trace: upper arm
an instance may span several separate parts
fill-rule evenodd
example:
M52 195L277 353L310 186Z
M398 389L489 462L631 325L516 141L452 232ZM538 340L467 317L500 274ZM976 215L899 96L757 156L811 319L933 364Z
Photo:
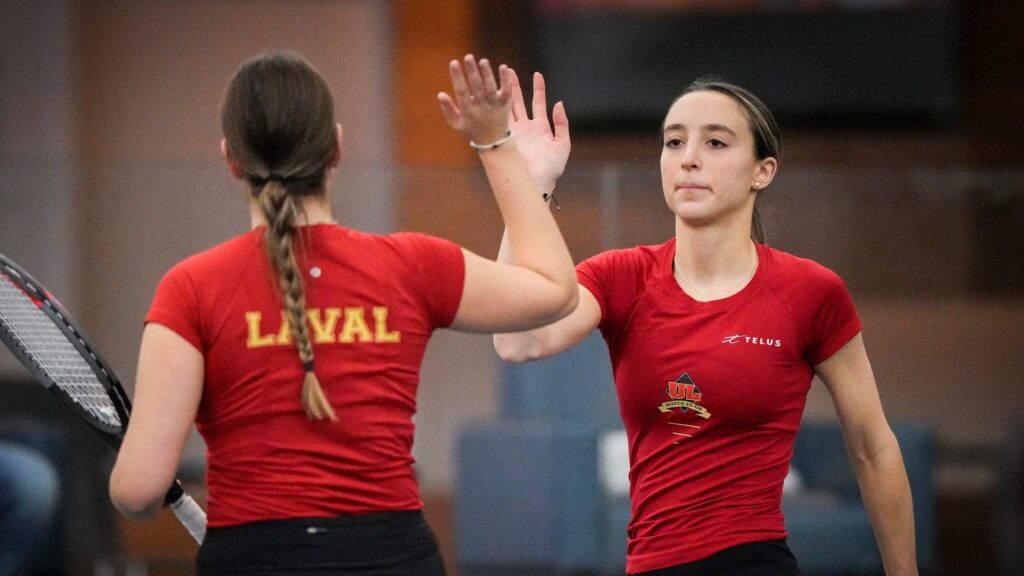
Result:
M578 284L579 299L576 308L564 318L548 325L526 332L499 334L494 335L495 349L502 359L511 362L522 362L536 360L558 354L576 345L586 338L588 334L598 326L602 317L600 305L592 293L582 285Z
M574 297L567 307L563 289L540 274L526 268L497 262L482 257L464 249L465 273L463 292L455 317L450 326L453 329L472 332L507 332L531 329L560 319L572 310L575 305Z
M115 505L126 513L143 516L154 511L160 504L176 473L188 434L193 425L202 393L204 374L204 360L200 351L175 332L160 324L148 323L144 329L139 358L132 412L127 431L111 475L110 492Z
M828 358L815 366L815 371L831 395L851 454L857 456L874 453L894 438L885 418L876 383L864 345L861 333L859 333Z

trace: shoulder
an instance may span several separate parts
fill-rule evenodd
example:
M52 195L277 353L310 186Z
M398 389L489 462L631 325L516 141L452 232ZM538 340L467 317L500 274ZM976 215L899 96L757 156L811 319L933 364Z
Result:
M453 248L458 248L457 244L449 240L423 233L403 231L394 233L380 237L384 243L397 249L424 249L449 250Z
M776 287L784 287L794 290L806 291L834 289L838 287L845 289L845 284L838 274L825 266L813 260L801 257L764 245L760 245L760 256L766 259L768 275Z
M257 252L262 252L262 229L255 229L230 239L210 248L187 257L180 261L169 269L165 277L195 276L200 277L211 275L219 277L229 273L237 266L248 261L247 255Z
M670 258L674 250L674 239L661 244L641 246L619 249L613 249L600 253L581 262L580 267L585 270L613 272L638 272L645 273L657 270L660 263Z
M674 253L675 238L663 244L611 250L599 254L580 263L576 268L578 282L594 296L601 308L603 323L624 317L647 287L665 275L667 270L671 273L670 262Z

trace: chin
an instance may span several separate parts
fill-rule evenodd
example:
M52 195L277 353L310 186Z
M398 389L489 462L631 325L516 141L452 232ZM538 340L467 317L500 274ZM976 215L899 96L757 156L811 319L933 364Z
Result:
M711 214L705 203L693 200L685 200L677 198L669 201L669 208L677 217L687 223L692 223L697 224L707 220Z

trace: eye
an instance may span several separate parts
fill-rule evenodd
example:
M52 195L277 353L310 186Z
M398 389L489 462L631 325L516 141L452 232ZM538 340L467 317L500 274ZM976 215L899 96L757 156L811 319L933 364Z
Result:
M716 139L710 139L707 144L712 148L725 148L729 146L726 143L720 140Z
M684 144L683 140L677 137L669 137L665 139L664 147L669 148L678 148Z

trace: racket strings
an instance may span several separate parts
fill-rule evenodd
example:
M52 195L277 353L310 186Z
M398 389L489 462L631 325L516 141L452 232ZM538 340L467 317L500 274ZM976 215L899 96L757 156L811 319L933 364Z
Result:
M122 422L106 390L87 361L82 356L69 339L25 292L4 275L0 275L0 325L27 358L37 365L68 397L106 425L120 429Z

